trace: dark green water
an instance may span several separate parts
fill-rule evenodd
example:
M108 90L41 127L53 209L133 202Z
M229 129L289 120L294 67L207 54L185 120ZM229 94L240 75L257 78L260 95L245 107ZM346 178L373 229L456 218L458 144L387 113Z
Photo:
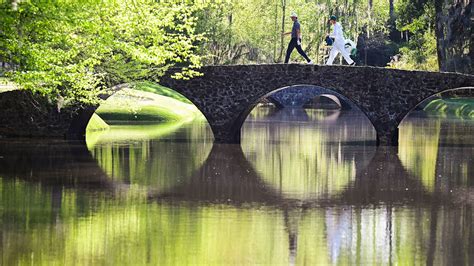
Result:
M401 125L399 148L374 147L375 133L367 119L359 114L335 111L285 109L281 111L261 107L254 110L244 126L242 145L212 145L212 135L208 126L202 121L179 125L113 126L111 131L88 134L87 144L75 142L0 139L0 265L96 265L214 265L361 264L384 265L395 264L474 265L473 203L474 199L474 121L445 118L427 117L416 112Z

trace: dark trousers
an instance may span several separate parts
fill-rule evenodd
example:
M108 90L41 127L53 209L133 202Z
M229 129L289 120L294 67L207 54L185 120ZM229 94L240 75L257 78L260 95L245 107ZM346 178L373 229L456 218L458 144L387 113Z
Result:
M285 61L285 63L288 63L290 58L290 56L295 47L296 48L299 54L304 57L307 62L309 62L311 61L302 49L301 47L302 46L297 44L297 38L292 38L288 46Z

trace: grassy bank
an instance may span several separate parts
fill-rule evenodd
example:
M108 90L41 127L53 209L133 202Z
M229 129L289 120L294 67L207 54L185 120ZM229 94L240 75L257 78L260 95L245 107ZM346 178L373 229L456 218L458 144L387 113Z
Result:
M454 116L465 119L474 119L474 98L448 98L446 99L437 99L430 102L424 109L426 112L443 116Z
M93 114L87 126L86 131L89 132L101 131L109 129L109 125L100 117L96 114Z
M198 109L186 98L172 90L150 82L142 82L133 85L118 92L102 103L89 123L87 131L96 131L108 129L108 125L137 123L160 124L181 123L195 119L202 116Z
M186 122L172 122L170 123L166 123L146 124L130 126L128 125L116 125L112 126L113 130L100 130L91 131L86 135L86 139L87 145L89 149L93 148L97 143L108 143L115 142L115 143L123 141L125 142L133 140L136 141L148 139L156 139L162 136L170 133L176 130ZM110 127L107 124L107 129ZM91 121L92 124L96 122Z
M135 89L125 89L113 95L98 108L96 112L107 124L115 124L125 122L174 122L193 119L201 114L196 107L185 98L179 94L173 91L160 86L152 85L148 83L142 83L132 87Z
M146 81L144 82L140 82L132 85L133 90L148 92L163 96L165 96L179 101L183 103L192 104L187 98L176 92L168 88L167 88L155 83Z

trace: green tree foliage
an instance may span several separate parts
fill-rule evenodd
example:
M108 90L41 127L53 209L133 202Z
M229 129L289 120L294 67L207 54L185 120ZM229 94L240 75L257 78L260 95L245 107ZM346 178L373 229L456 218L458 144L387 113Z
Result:
M22 88L40 92L47 95L83 102L93 102L101 90L117 83L148 78L157 79L170 67L176 65L187 67L178 77L186 77L197 73L192 69L201 65L200 58L195 52L197 43L202 39L201 35L195 33L196 20L194 14L199 7L182 1L169 1L163 2L147 0L127 1L57 0L55 1L21 1L15 11L10 1L0 3L0 62L8 62L8 68L4 75L19 84Z
M292 23L289 17L291 11L297 12L302 26L303 48L313 60L323 63L328 51L324 45L323 40L330 29L327 23L329 16L333 14L338 16L344 28L346 37L356 41L358 35L364 32L370 35L374 32L384 30L389 16L389 1L355 0L340 1L332 0L222 0L208 5L199 12L198 31L206 34L208 39L204 44L201 54L206 55L205 63L218 64L259 63L269 63L282 62L289 40L280 36L281 32L291 30Z
M391 64L391 67L405 69L438 70L437 51L435 33L435 13L433 0L418 0L414 1L404 0L383 1L379 0L350 0L344 1L322 0L221 0L208 5L198 13L198 22L197 31L206 35L208 40L203 43L201 54L206 57L205 64L237 64L260 63L277 63L283 61L287 45L289 40L280 36L281 32L291 30L291 22L289 15L292 10L297 12L302 26L303 42L303 48L310 57L317 63L324 63L329 50L324 44L323 39L330 29L326 20L331 13L337 16L343 26L346 37L356 41L361 34L365 39L369 40L378 36L386 36L396 30L400 31L403 35L401 44L391 42L384 44L396 47L394 54L399 50L400 60ZM293 61L302 59L295 52Z
M438 71L439 69L437 54L436 38L435 33L435 18L436 14L433 0L419 0L415 1L405 0L399 0L396 4L397 20L397 29L402 32L407 40L400 48L400 53L401 57L399 61L393 63L392 66L396 68L419 70L427 70Z

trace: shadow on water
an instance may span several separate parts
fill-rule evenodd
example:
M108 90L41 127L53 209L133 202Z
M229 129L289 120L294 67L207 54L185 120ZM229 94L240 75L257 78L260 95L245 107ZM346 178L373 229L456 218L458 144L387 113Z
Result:
M318 184L318 176L312 177L317 186L327 187L331 185L336 187L320 193L307 193L306 182L300 185L296 184L293 193L288 193L282 189L283 185L279 187L273 183L267 182L246 157L240 146L235 145L215 144L203 166L196 171L184 182L161 193L150 190L149 199L154 200L177 201L201 203L224 203L232 205L253 204L261 204L275 206L285 209L289 207L300 208L319 208L323 206L382 206L388 204L396 206L426 206L434 203L450 205L463 204L474 204L468 193L460 187L453 193L449 191L438 191L434 192L427 189L417 176L412 174L404 168L398 156L397 147L384 147L377 149L373 158L359 169L351 180L342 179L344 183L341 189L338 188L339 184ZM290 182L282 178L281 183ZM287 179L296 179L296 175Z
M0 177L7 179L16 179L29 182L35 182L47 186L56 186L64 188L74 188L109 189L115 185L111 181L88 150L84 142L73 142L56 140L6 139L0 141Z

